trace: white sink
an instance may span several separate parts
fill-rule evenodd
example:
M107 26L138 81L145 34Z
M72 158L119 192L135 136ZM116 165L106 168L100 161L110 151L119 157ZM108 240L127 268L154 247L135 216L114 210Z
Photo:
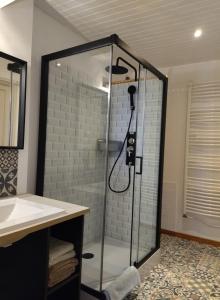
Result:
M64 210L56 207L46 205L35 202L24 200L25 199L14 197L16 198L9 198L4 200L0 200L0 234L4 233L11 230L15 230L25 225L29 225L35 222L49 219L50 218L64 213Z

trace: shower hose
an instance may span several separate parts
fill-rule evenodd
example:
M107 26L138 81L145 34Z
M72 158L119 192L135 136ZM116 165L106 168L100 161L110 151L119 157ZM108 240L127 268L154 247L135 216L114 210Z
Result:
M127 131L121 148L119 153L113 165L109 175L108 181L108 185L110 190L115 193L122 193L128 190L130 186L131 180L131 167L129 164L128 169L128 183L126 187L122 190L115 190L111 185L111 178L118 161L121 156L122 153L127 139L128 135L130 131L131 123L133 115L134 110L131 110L131 113L129 122Z

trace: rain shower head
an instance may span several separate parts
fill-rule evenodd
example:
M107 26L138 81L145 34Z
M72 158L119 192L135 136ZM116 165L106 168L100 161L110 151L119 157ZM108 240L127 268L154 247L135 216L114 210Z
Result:
M116 65L112 65L111 70L112 74L119 75L128 73L128 69L126 67L118 65L120 60L126 64L134 70L135 74L135 81L137 81L137 69L132 65L121 57L118 57L116 61ZM108 66L104 69L108 72L110 71L110 67Z
M126 74L128 71L128 69L122 66L116 65L112 65L112 74L120 75L121 74ZM104 69L108 72L109 72L110 67L108 66Z

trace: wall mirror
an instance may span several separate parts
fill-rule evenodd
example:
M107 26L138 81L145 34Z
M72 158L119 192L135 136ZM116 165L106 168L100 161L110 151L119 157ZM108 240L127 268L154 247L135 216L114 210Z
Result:
M26 83L27 63L24 61L4 53L0 51L0 148L9 148L22 149L24 146L24 136L25 114Z

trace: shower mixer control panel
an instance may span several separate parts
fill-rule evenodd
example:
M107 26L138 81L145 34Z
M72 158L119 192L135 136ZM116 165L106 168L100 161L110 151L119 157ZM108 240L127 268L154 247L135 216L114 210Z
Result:
M136 132L129 132L127 137L127 141L126 156L126 165L133 166L135 165L136 149Z

